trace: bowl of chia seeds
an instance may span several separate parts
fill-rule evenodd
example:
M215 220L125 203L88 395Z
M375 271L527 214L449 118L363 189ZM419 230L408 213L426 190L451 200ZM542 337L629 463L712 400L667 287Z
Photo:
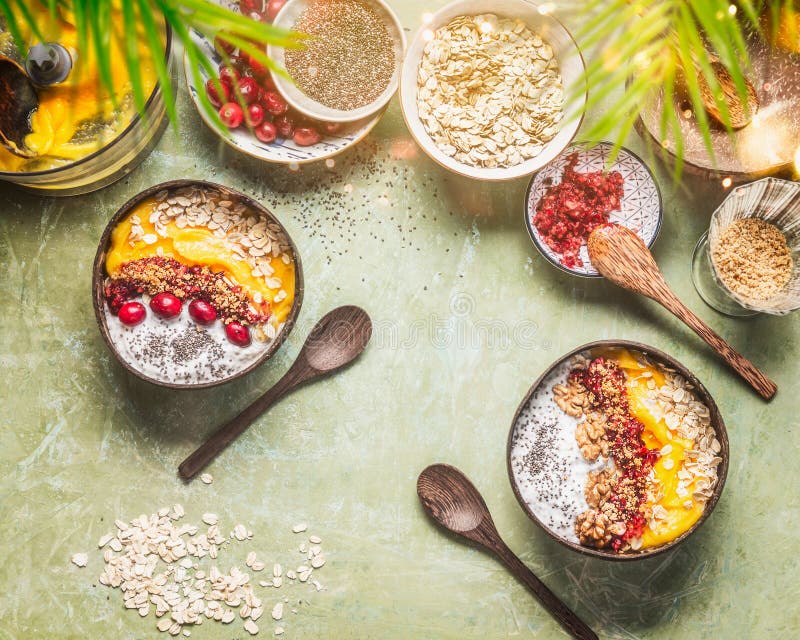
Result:
M375 114L385 107L397 91L406 45L405 34L397 16L384 0L288 0L274 19L273 25L311 35L301 49L286 49L274 46L268 46L268 55L289 74L290 79L274 73L275 84L290 106L308 117L327 122L354 122Z
M197 180L179 180L153 186L126 202L111 219L100 240L93 268L93 304L101 336L125 369L145 381L171 388L201 388L219 385L241 377L270 359L287 337L299 315L304 289L302 267L298 250L279 220L256 200L225 186Z

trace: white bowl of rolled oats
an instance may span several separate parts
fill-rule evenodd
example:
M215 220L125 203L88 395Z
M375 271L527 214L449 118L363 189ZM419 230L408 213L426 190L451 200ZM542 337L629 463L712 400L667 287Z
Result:
M573 140L581 123L586 99L586 92L574 92L574 88L582 79L585 67L581 53L572 36L560 22L526 0L494 0L489 14L486 2L479 0L457 0L435 13L426 15L408 50L401 75L400 88L401 105L405 120L416 141L433 160L455 173L471 178L496 181L509 180L534 173L558 156Z

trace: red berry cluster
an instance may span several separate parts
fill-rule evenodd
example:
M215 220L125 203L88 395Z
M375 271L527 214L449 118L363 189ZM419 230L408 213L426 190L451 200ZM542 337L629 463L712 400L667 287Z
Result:
M200 325L211 325L219 316L223 318L227 337L232 343L242 347L248 346L251 342L249 329L245 323L260 323L267 319L268 315L259 314L249 309L246 298L238 285L225 290L223 274L215 273L204 267L184 265L173 259L159 256L154 256L124 263L118 277L105 281L104 294L112 314L118 315L120 322L132 328L145 320L147 311L143 303L132 299L147 293L152 295L149 306L157 316L167 319L176 317L181 313L184 300L189 300L188 311L191 318Z
M165 292L153 297L150 301L150 308L157 315L163 318L171 318L179 315L182 309L182 303L177 297ZM124 324L131 327L141 324L146 318L146 307L139 301L128 301L121 306L118 313L119 320ZM195 299L190 302L188 309L190 315L195 322L202 325L212 324L217 318L217 310L206 301ZM226 336L231 343L240 347L247 347L252 343L248 327L238 322L231 322L225 325Z
M215 37L215 48L227 59L219 67L218 83L212 78L206 82L206 90L209 100L219 111L220 119L228 129L236 129L244 125L263 143L273 143L277 138L290 139L300 146L311 146L321 141L322 133L335 134L340 128L338 124L313 121L293 111L278 91L268 69L254 57L228 43L223 35ZM240 0L240 12L252 18L271 23L286 0Z
M620 209L624 191L624 179L618 171L607 172L599 171L578 173L575 169L578 159L578 153L570 154L560 184L548 187L537 208L532 220L544 241L551 249L561 255L561 263L568 268L580 267L584 264L578 253L591 232L597 227L608 222L610 212Z

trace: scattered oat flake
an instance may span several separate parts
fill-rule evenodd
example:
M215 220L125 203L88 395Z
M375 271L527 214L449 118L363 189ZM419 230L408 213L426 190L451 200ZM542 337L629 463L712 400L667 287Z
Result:
M293 526L292 529L293 533L301 533L306 531L308 527L306 523L301 523Z
M277 635L282 635L284 632L285 631L283 627L278 626L278 627L275 628L274 633L277 637Z
M252 635L256 635L259 631L258 625L252 620L249 619L244 622L244 629Z
M88 553L77 553L72 555L71 562L77 566L82 568L86 566L88 561Z
M211 484L213 481L213 477L211 474L207 473L203 473L200 477L201 481L205 484Z
M283 615L283 609L284 607L283 602L278 602L273 608L271 614L273 619L277 621L282 619Z

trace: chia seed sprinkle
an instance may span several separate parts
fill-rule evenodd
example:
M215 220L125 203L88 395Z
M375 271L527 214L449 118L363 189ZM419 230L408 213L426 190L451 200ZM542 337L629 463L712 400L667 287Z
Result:
M331 0L314 2L301 14L293 29L314 36L303 49L285 51L286 68L300 90L313 99L330 108L347 111L363 107L374 101L386 90L393 76L396 63L394 43L386 25L376 11L365 3L357 0Z
M225 354L219 346L205 330L200 327L195 328L187 327L184 331L180 333L172 339L170 345L172 352L172 359L177 365L197 358L203 354L208 353L211 361L223 359Z

